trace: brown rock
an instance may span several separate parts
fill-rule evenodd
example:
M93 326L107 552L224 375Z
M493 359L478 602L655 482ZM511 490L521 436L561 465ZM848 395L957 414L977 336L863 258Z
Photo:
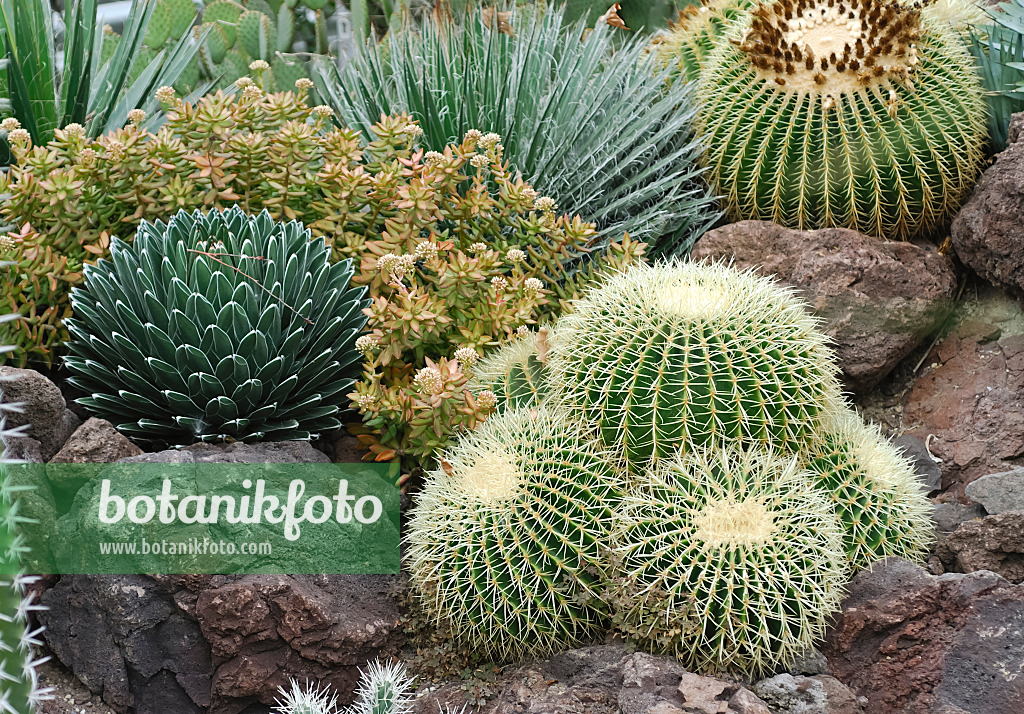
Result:
M748 689L742 688L733 695L729 702L729 709L736 714L773 714L765 703Z
M752 267L764 275L775 275L784 283L793 287L823 321L823 329L832 339L845 380L854 391L867 391L882 379L947 317L957 280L950 260L931 247L902 242L884 242L848 229L795 230L760 221L743 221L710 231L694 246L693 258L733 259L738 268Z
M1024 144L1020 139L1021 116L1017 114L1011 124L1013 141L996 157L996 161L984 172L973 193L951 225L951 236L954 249L962 262L991 283L1024 291L1024 189Z
M933 435L929 445L931 452L942 459L943 489L954 487L955 497L964 499L964 485L983 475L1008 469L1007 461L1024 457L1024 335L1009 336L984 345L956 330L940 343L928 360L937 363L919 378L907 395L904 406L904 421L907 432L923 440Z
M992 572L934 576L906 561L894 557L858 574L852 581L840 615L823 648L836 677L867 699L867 714L1018 714L1024 710L1024 593L1024 586L1013 585Z
M48 463L70 463L74 464L95 463L113 463L122 458L139 455L144 452L114 428L110 422L97 418L90 418L75 431L56 455Z
M955 531L939 542L937 553L946 570L964 573L986 570L996 573L1013 583L1024 583L1024 512L1008 512L962 523Z
M4 402L21 404L20 412L12 412L7 415L7 427L12 428L27 425L25 435L39 441L42 458L46 461L53 457L82 421L67 408L65 400L59 388L45 376L34 370L0 366L0 391Z

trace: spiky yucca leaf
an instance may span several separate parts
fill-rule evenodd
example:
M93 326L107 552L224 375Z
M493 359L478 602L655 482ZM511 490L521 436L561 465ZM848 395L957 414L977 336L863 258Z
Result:
M860 569L879 559L894 555L915 561L924 560L934 539L930 502L922 490L912 464L874 427L868 427L851 409L843 409L828 419L822 435L810 443L803 456L814 483L833 506L844 529L844 547L853 568Z
M130 437L145 442L181 444L203 441L278 439L307 439L319 432L339 427L346 394L359 372L360 355L353 344L366 319L361 310L370 304L363 287L351 287L352 261L330 262L330 248L297 222L275 223L266 211L252 218L235 206L227 211L178 213L168 222L142 223L132 244L114 239L110 256L85 269L86 288L76 288L71 295L76 318L67 322L71 337L66 364L74 375L69 381L92 395L78 401L96 415L109 420Z
M655 265L640 264L610 280L575 303L573 312L562 317L554 334L549 362L552 389L560 400L597 422L607 443L622 445L631 467L653 457L671 456L678 450L730 438L762 443L785 450L798 450L817 428L818 415L835 404L841 390L835 378L837 369L816 323L790 291L773 280L718 264L671 263Z
M467 387L476 394L485 389L494 392L498 409L535 406L539 405L547 395L547 373L544 363L547 354L538 354L538 343L546 353L549 330L545 325L538 333L530 333L507 344L478 362L471 369L472 376Z
M831 508L798 466L798 457L780 457L767 452L716 446L660 461L627 497L619 514L613 552L619 565L618 617L622 627L646 649L677 656L688 668L708 672L730 670L757 675L791 661L824 634L827 618L838 607L846 573L840 530Z
M408 525L406 560L412 582L430 616L447 623L458 639L503 661L545 654L573 645L596 633L606 618L599 596L607 534L624 485L617 466L618 456L599 444L588 427L568 414L552 407L510 410L489 418L480 428L463 436L441 461L441 468L430 474Z
M29 613L43 609L34 603L32 594L26 594L26 587L36 579L25 575L20 561L28 549L23 532L18 532L27 520L18 513L17 495L26 486L12 484L2 464L9 463L6 458L6 437L23 436L24 427L15 430L6 428L6 414L17 409L17 405L3 403L4 382L0 379L0 714L29 714L43 701L51 698L51 689L40 687L36 668L49 658L37 659L33 648L42 646L40 635L42 629L31 630L28 621ZM12 315L0 317L0 322L7 322L20 316ZM10 348L0 348L1 353Z
M843 226L886 239L902 240L937 228L950 218L972 189L981 170L987 138L984 93L962 36L947 23L924 18L918 9L883 0L841 0L830 5L818 0L799 6L792 0L774 4L763 0L751 14L731 28L705 63L697 88L702 108L697 131L705 146L709 180L724 197L729 217L767 220L802 229Z

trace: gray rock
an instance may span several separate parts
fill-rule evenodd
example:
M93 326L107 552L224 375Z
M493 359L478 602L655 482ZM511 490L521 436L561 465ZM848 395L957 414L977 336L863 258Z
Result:
M759 697L777 714L860 714L863 710L855 695L839 681L829 675L818 675L813 677L795 676L788 674L781 674L752 684L752 690Z
M985 475L968 484L965 490L967 496L982 505L989 514L998 514L1010 511L1024 511L1024 468L1009 471Z
M808 675L829 674L829 669L827 660L819 650L813 647L809 647L789 666L788 673L794 675Z
M113 463L123 458L144 454L143 450L128 440L125 436L118 432L110 422L97 418L90 418L76 430L49 463L91 464Z
M4 440L5 449L0 449L3 450L5 458L29 463L44 464L41 445L39 441L30 437L13 437Z
M278 442L215 444L198 443L176 450L167 450L119 459L120 463L331 463L326 455L312 447L307 441L283 441Z
M748 689L742 688L729 700L729 711L738 714L773 714L764 701L758 697Z
M932 517L940 534L953 533L963 522L985 517L986 513L984 508L979 504L966 505L955 502L934 504Z
M901 450L904 456L912 461L916 473L922 484L922 489L926 495L933 495L942 489L942 471L940 466L930 455L926 446L921 440L908 434L904 434L891 440L894 446Z
M43 460L47 461L54 456L68 438L81 423L80 419L66 407L66 403L60 389L46 377L34 370L0 366L0 391L4 402L21 404L21 410L8 415L8 427L27 425L26 435L39 441Z
M991 571L1014 583L1024 582L1024 512L1008 512L962 523L955 531L939 542L936 552L946 570L967 573L977 571Z
M949 312L957 282L951 260L930 246L901 242L884 242L849 229L796 230L761 221L742 221L709 231L695 244L692 258L732 259L739 268L753 268L763 275L770 275L795 288L814 313L823 320L822 328L832 339L845 382L856 392L862 393L872 388L944 321Z
M839 616L830 631L823 650L836 677L867 699L867 714L935 714L961 711L967 714L1018 714L1024 707L1024 615L1024 586L1014 585L994 573L983 571L968 574L948 573L934 577L920 567L901 559L889 558L857 574L851 582Z

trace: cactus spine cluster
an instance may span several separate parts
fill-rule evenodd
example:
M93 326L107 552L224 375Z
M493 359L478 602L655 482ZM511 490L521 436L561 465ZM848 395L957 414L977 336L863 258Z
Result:
M700 72L698 93L702 109L697 129L707 148L708 176L724 199L730 217L761 219L799 228L843 226L888 239L903 239L938 227L956 210L972 188L981 169L987 132L983 91L964 41L948 24L923 17L919 9L888 0L763 0L721 38Z
M705 0L701 3L688 6L681 10L677 19L669 24L669 28L655 37L653 51L659 64L676 68L680 77L687 81L697 81L706 58L712 53L723 33L754 4L754 0Z
M44 700L50 698L50 690L39 686L37 666L47 660L35 658L34 649L43 645L39 637L41 629L31 630L28 621L29 613L43 608L33 603L32 595L26 595L26 588L35 579L24 574L20 561L28 549L23 536L19 530L25 519L17 514L17 492L25 488L11 483L3 465L5 461L5 437L17 435L5 428L5 413L13 406L2 403L3 384L0 380L0 714L27 714Z
M549 330L545 325L538 333L530 333L511 342L477 362L472 368L472 376L466 388L476 394L488 390L495 394L497 409L536 406L543 402L547 395L547 372L544 363L547 357Z
M554 393L571 408L579 409L599 425L605 442L622 446L632 467L652 457L671 457L676 451L730 438L796 452L816 430L819 416L839 400L836 369L822 333L791 292L771 280L724 266L676 262L656 265L642 264L613 278L575 303L573 312L562 317L554 334L549 362Z
M756 675L793 659L824 633L827 617L838 607L846 573L840 531L830 507L799 468L797 457L780 457L765 451L712 446L658 462L643 478L638 488L626 497L613 542L619 565L621 619L625 630L652 651L675 655L689 668L699 671L733 670Z
M606 620L599 594L605 568L604 548L623 487L616 453L603 447L584 424L557 407L507 410L492 417L445 454L440 468L430 474L408 527L406 558L411 580L421 597L425 610L437 621L447 623L458 639L503 661L549 653L578 643L593 635Z
M897 556L916 561L923 560L934 538L931 517L931 505L922 490L912 464L874 427L867 426L854 412L844 409L832 416L821 437L810 444L804 454L807 468L815 485L831 503L843 527L845 551L854 570L864 568L872 562L890 556Z

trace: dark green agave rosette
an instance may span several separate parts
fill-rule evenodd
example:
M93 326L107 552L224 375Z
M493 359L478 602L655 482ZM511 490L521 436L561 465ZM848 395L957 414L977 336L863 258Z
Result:
M341 425L338 415L346 407L346 396L359 372L361 358L353 343L367 320L362 311L369 303L363 287L351 287L352 261L330 262L330 249L296 221L277 224L266 211L253 218L234 207L227 211L178 213L168 222L142 223L132 244L114 239L110 257L85 270L85 288L75 288L71 298L76 318L67 322L71 337L66 363L74 375L69 382L91 394L78 402L138 442L179 445L197 442L309 439Z

